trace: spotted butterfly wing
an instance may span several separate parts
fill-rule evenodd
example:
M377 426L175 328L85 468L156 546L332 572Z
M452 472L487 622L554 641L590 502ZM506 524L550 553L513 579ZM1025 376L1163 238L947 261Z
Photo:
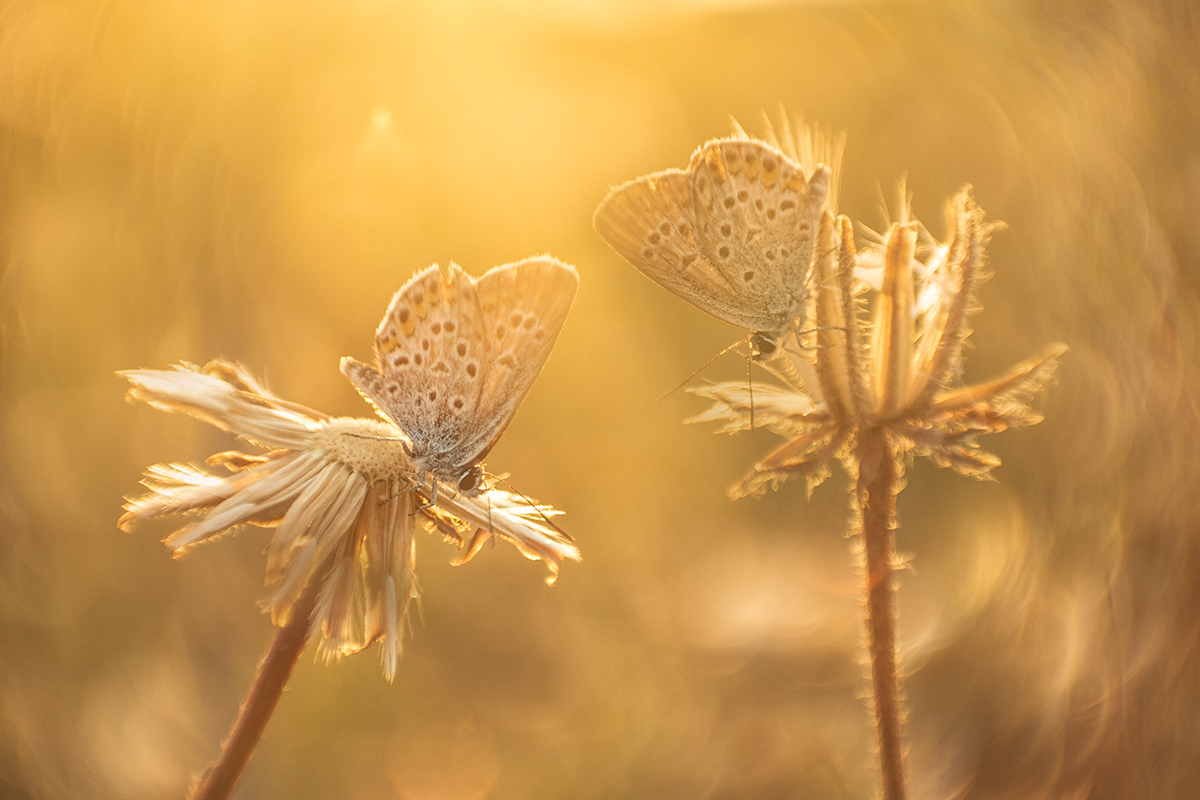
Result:
M480 458L490 450L510 421L542 369L559 334L577 291L579 279L573 268L546 255L491 269L476 281L481 313L482 332L488 343L489 360L482 375L482 391L476 412L481 422L460 445L460 454L477 453L472 458Z
M456 438L455 432L472 424L472 409L478 406L479 382L468 380L478 374L480 362L486 354L466 351L479 349L479 303L472 279L453 263L445 277L436 265L417 273L394 295L375 336L376 368L348 358L343 360L342 370L370 401L410 437L414 454L419 458L448 449ZM453 375L466 376L456 380Z
M445 277L435 265L415 275L394 297L376 333L376 368L344 357L341 370L377 409L401 428L410 440L414 464L441 480L457 483L465 492L478 493L482 488L474 478L477 462L484 457L506 427L543 366L563 324L579 282L574 268L546 256L494 268L478 279L472 279L453 263Z
M753 331L777 334L802 312L816 223L825 200L830 171L820 166L809 181L801 168L770 145L753 140L728 139L711 141L697 150L687 171L671 170L649 175L614 188L596 210L593 221L598 232L620 255L657 283L714 316Z
M630 181L612 190L596 210L593 221L598 232L622 257L655 282L713 316L751 330L770 328L775 321L771 315L761 313L755 304L744 302L735 284L711 263L695 235L696 223L693 212L689 174L679 170L668 170Z
M728 139L709 142L694 154L688 170L698 241L712 263L737 290L741 301L758 307L773 323L756 330L778 332L802 312L814 249L815 235L826 197L829 169L818 167L810 181L801 168L773 147L754 140Z

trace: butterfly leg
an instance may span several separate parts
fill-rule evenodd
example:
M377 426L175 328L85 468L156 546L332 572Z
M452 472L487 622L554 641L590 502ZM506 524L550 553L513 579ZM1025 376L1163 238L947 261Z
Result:
M437 504L438 482L435 477L432 482L432 490L429 502L420 505L415 508L413 513L435 506ZM426 472L423 470L418 471L418 484L411 490L418 490L424 486Z
M418 470L417 479L415 483L398 490L395 494L386 499L384 502L388 502L400 494L419 491L423 488L426 472L423 470ZM432 507L436 504L437 490L437 481L433 480L433 486L432 497L430 502L418 504L414 507L411 513L413 515L428 508Z

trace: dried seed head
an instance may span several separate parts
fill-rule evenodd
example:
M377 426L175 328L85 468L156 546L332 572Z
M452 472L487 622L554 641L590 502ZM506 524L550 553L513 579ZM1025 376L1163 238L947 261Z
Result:
M768 427L792 440L764 457L733 491L736 496L763 491L789 477L805 476L810 488L827 474L819 466L835 456L847 461L852 474L858 474L862 432L886 428L899 456L911 451L976 478L986 477L1000 459L979 449L978 436L1036 422L1042 417L1029 406L1032 395L1051 378L1065 345L1055 344L995 380L961 387L962 347L970 332L969 316L978 309L973 292L985 276L985 247L997 224L988 223L966 189L950 203L954 228L951 240L927 249L924 262L916 256L923 229L906 210L879 244L856 253L849 220L823 215L815 267L813 347L784 349L801 383L781 388L756 383L752 388L758 416L770 419ZM750 389L741 384L720 384L693 391L713 401L713 406L694 420L722 422L725 433L749 428ZM855 287L865 263L879 263L874 312L869 323L860 316Z
M237 364L215 361L202 368L187 364L171 370L133 370L122 373L131 381L130 395L164 410L184 412L271 449L262 455L224 452L209 459L209 465L229 468L230 475L218 475L197 466L173 464L150 467L145 482L149 493L128 501L121 526L152 517L191 512L194 520L165 540L176 555L248 523L273 528L267 552L267 584L272 591L262 604L277 625L286 625L305 586L322 581L309 630L321 636L321 651L327 659L355 652L380 641L385 678L393 679L410 602L416 595L414 533L422 516L459 543L470 542L471 549L455 561L465 561L490 534L511 541L526 557L544 560L554 579L564 559L579 559L578 547L549 520L559 512L495 487L475 497L445 492L437 508L418 506L430 499L430 489L417 486L417 472L406 452L410 443L396 426L376 419L334 418L272 395Z
M361 474L370 482L397 480L408 485L416 485L416 472L404 450L402 435L396 427L381 421L356 418L336 418L328 421L314 432L312 442L314 446L323 449L331 459L340 462L353 471Z

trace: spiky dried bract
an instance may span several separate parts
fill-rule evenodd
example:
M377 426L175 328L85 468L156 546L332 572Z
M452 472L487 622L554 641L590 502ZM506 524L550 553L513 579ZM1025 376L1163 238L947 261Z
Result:
M493 488L482 504L475 498L439 496L439 505L457 521L455 539L463 549L453 561L456 565L466 563L478 552L490 537L494 535L511 543L528 559L544 561L551 574L545 579L548 585L556 581L562 562L567 558L579 560L579 552L570 536L556 526L551 518L563 513L547 505L540 504L528 498Z
M239 365L221 361L213 361L201 368L185 362L172 370L131 370L118 372L132 383L128 396L132 399L142 400L161 410L182 412L256 443L269 447L295 448L301 445L317 423L329 419L327 415L280 399L262 387Z
M321 652L326 660L359 651L381 641L383 670L389 681L394 677L410 603L417 597L414 533L418 519L464 546L456 564L468 560L489 532L514 543L524 556L545 561L554 580L564 559L579 559L578 548L548 520L559 512L495 488L475 497L438 495L441 508L427 506L433 485L417 486L417 472L406 455L404 435L393 425L377 420L332 417L283 400L266 391L238 365L216 360L201 368L186 363L174 370L134 370L120 373L131 381L130 395L163 410L184 412L271 449L264 454L220 453L208 460L209 466L224 466L231 474L219 475L194 465L152 465L144 481L149 493L128 501L121 525L170 514L193 513L199 518L165 539L177 557L196 544L213 539L246 523L275 529L267 549L266 583L271 591L262 604L277 625L285 626L306 585L319 580L320 590L310 623L310 633L321 632Z
M719 421L722 433L750 429L752 420L792 439L762 459L730 493L736 497L763 492L794 476L804 476L810 489L828 474L818 467L834 455L857 463L851 451L863 430L888 430L900 456L908 450L969 476L984 478L1001 462L978 447L977 436L1038 422L1042 417L1029 406L1030 398L1052 377L1065 345L1055 344L997 379L959 388L963 346L970 333L970 316L979 309L973 293L986 276L985 247L999 223L987 223L967 188L951 201L952 236L947 243L924 248L926 261L919 260L918 238L924 233L918 222L904 220L893 225L882 243L856 254L849 220L826 213L822 218L814 264L813 341L809 347L783 347L799 380L789 386L725 383L692 391L712 401L710 409L688 421ZM870 325L863 321L854 274L863 265L882 261L882 276Z
M729 490L730 498L737 499L749 495L764 494L768 489L775 490L783 481L793 477L804 477L809 498L814 489L830 476L828 461L843 450L849 436L847 429L829 425L788 441L760 460L746 476Z
M974 290L989 276L985 270L984 250L993 232L1003 227L1002 223L984 224L982 211L972 202L968 191L964 191L951 202L952 213L956 223L953 240L944 248L945 256L939 259L928 280L931 286L947 290L936 292L925 324L921 328L914 372L918 383L912 405L915 410L924 408L950 381L958 378L961 373L963 344L971 332L969 318L980 309L974 298Z
M710 409L684 421L688 423L717 422L723 423L718 432L733 433L750 429L752 408L754 427L765 427L783 435L795 435L827 422L828 414L818 413L812 400L805 395L784 387L768 384L756 384L752 390L746 383L729 382L698 387L688 387L687 392L714 401Z

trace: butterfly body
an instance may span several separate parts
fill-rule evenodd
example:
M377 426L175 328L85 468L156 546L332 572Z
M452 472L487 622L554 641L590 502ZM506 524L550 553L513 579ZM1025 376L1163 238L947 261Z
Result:
M376 367L344 357L341 370L382 415L400 428L408 439L405 448L419 472L432 474L436 482L445 482L471 497L485 490L480 462L499 438L542 369L572 303L579 282L574 268L549 257L537 257L494 268L475 280L453 263L445 276L436 265L417 273L395 294L375 336Z
M696 150L686 171L674 169L648 175L613 189L597 209L593 221L600 235L623 257L651 279L711 315L755 332L751 344L764 356L775 349L775 340L793 331L803 317L817 227L827 197L830 170L818 165L810 178L801 167L767 142L733 138L711 141Z

